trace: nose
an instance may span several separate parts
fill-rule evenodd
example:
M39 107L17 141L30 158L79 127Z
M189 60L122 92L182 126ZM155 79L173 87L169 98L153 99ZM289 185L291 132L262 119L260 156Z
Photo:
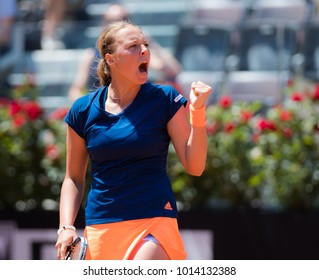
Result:
M149 48L144 44L142 44L141 47L141 51L142 55L144 55L148 53L149 52Z

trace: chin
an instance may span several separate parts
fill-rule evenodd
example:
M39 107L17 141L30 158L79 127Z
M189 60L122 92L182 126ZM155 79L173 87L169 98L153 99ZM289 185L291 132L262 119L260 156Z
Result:
M139 78L139 84L143 84L147 82L148 80L148 76L147 75L141 78Z

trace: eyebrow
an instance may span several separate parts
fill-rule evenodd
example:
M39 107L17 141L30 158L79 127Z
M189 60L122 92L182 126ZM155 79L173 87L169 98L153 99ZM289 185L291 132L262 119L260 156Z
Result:
M145 38L141 39L134 37L132 38L128 37L128 44L138 42L140 42L144 44L147 43L145 44L149 44L149 40L148 40Z
M132 36L128 36L127 38L133 40L135 40L142 41L140 40L145 41L146 39L144 35L142 38L141 38L137 36L133 35Z

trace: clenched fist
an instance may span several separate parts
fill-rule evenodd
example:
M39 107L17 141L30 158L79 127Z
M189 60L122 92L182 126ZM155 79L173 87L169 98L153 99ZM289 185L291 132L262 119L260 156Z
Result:
M190 102L195 109L198 109L205 105L205 103L209 96L213 91L212 87L200 81L196 81L198 82L194 82L191 84L190 97Z

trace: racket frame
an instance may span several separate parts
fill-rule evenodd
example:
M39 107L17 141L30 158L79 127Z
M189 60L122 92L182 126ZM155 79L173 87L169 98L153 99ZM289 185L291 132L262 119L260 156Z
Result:
M80 253L78 257L76 260L82 260L85 258L87 247L87 239L83 236L77 236L77 238L67 246L65 260L75 260L73 257L73 253L75 249L78 244L80 245Z

